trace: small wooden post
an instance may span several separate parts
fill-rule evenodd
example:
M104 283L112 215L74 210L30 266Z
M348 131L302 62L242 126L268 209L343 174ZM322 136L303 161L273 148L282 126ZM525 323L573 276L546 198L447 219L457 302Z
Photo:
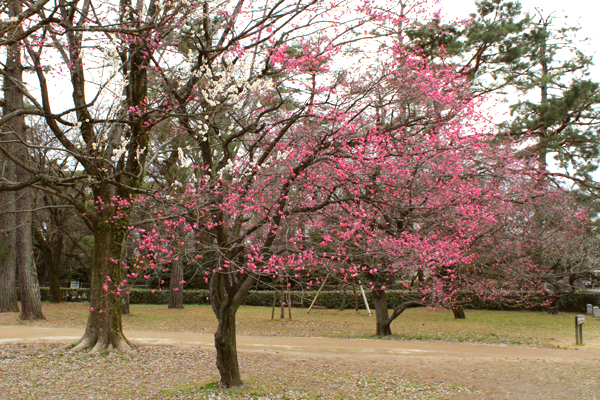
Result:
M575 323L576 343L578 345L582 345L583 343L583 332L582 328L584 323L585 323L585 319L584 315L577 315L575 318Z
M356 285L354 283L353 285L353 292L355 303L355 311L358 311L359 309L357 295L356 289Z
M368 304L367 298L363 288L361 284L360 286L360 289L362 293L362 294L365 304L367 310L370 317L372 314L370 308Z
M307 314L309 314L317 299L325 284L330 275L330 273L328 273L322 284L314 298L307 312Z

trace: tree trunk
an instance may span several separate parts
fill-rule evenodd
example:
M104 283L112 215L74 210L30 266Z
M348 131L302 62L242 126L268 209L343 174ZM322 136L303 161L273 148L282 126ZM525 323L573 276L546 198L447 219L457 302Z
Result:
M0 245L0 312L19 312L16 290L15 246L15 231L9 227L14 227L14 213L6 212L0 215ZM11 202L14 207L14 203L10 198L11 192L0 193L0 206L4 210L9 210Z
M15 223L15 193L10 191L0 192L0 312L19 312L16 290L16 280ZM5 74L20 82L22 75L20 57L19 42L5 47L6 55L6 63L4 69ZM3 115L5 116L16 110L22 103L22 97L17 86L11 82L5 76L3 85L4 100L3 105ZM13 152L13 146L10 142L14 138L13 133L22 122L22 118L13 118L4 124L0 132L0 144L8 152ZM0 177L11 183L16 183L15 165L0 151ZM20 6L13 3L9 6L8 15L12 17L18 15Z
M124 315L129 315L131 314L130 309L130 295L127 293L131 290L130 289L129 283L124 280L123 279L123 283L121 291L121 314ZM123 273L125 276L125 272L123 269Z
M53 236L49 244L50 239L45 237L43 233L38 229L34 229L34 234L36 246L39 250L38 268L37 269L38 282L41 283L43 279L39 277L47 273L50 290L50 302L59 303L63 301L59 283L60 273L60 268L64 251L64 236L61 234ZM42 275L39 271L43 271Z
M390 325L392 321L389 317L389 313L388 309L387 298L385 290L379 289L372 289L372 297L374 302L376 314L376 335L379 337L383 337L392 335Z
M121 297L121 314L124 315L129 315L131 314L130 309L129 295L125 293L122 292Z
M169 300L168 309L183 309L183 284L181 283L183 280L183 265L180 259L171 263L170 274L170 283Z
M122 266L120 262L114 262L110 259L120 260L122 252L125 231L121 227L105 222L110 220L114 211L107 207L94 220L94 252L90 290L90 308L86 330L79 344L71 350L76 351L91 348L91 352L98 352L108 349L114 348L121 351L129 351L132 347L123 334L122 329L121 306L122 297L121 296ZM103 185L94 190L94 199L106 199L105 204L112 197L110 188Z
M344 311L346 307L348 294L347 293L347 287L345 286L343 286L342 291L343 291L343 295L341 304L338 310L339 311Z
M220 384L223 388L241 386L243 383L240 375L237 355L236 336L236 325L235 318L236 310L229 308L221 314L218 323L218 327L215 336L215 344L217 355L216 363L221 377Z
M216 272L211 278L209 288L209 294L212 307L218 321L218 326L215 336L215 344L217 355L217 367L221 377L220 386L225 388L230 387L241 386L243 383L240 375L237 355L236 338L236 326L235 317L237 310L246 296L251 287L253 280L248 273L243 274L237 273L228 273Z
M32 220L31 215L32 204L30 187L20 190L16 195L15 207L16 211L15 218L15 258L19 280L21 303L21 319L26 320L44 319L41 308L39 285L37 278L37 270L34 263L33 254ZM12 138L15 142L13 148L14 154L21 164L28 166L30 159L27 145L30 141L24 115L11 118L8 124L12 134ZM6 73L16 82L22 82L23 68L21 62L21 52L18 43L7 50L7 58ZM15 111L24 109L23 93L15 86L5 89L5 102L11 104L6 107L5 111ZM31 177L29 171L18 165L15 167L16 182L28 182ZM9 17L17 17L22 11L22 5L20 0L9 3ZM22 27L18 25L16 32L22 31Z
M49 284L50 298L50 302L55 303L59 303L63 302L62 296L60 288L59 274L53 265L48 271Z
M27 193L19 193L19 198L17 201L17 207L23 211L17 214L16 246L17 258L16 256L19 280L21 303L21 320L34 320L45 319L42 312L41 305L41 297L37 277L37 273L33 258L32 233L31 220L30 203L29 199L30 193L29 189L24 191Z
M285 307L286 303L284 293L284 286L283 279L280 288L281 289L280 296L280 319L284 319L285 317Z
M455 319L466 319L466 318L463 307L461 306L453 306L452 309L454 316Z
M50 291L50 302L59 303L63 301L60 289L60 283L59 281L62 268L62 263L64 251L65 238L63 232L59 231L56 235L53 240L50 266L48 272Z
M41 299L37 274L37 269L34 262L33 255L32 212L31 189L27 187L17 193L16 206L17 210L15 222L16 222L16 241L15 245L16 253L16 262L19 280L21 303L21 319L26 320L30 320L45 319L42 313L41 304ZM29 157L27 149L24 145L18 143L15 147L15 153L23 164L29 164ZM17 165L16 172L18 182L25 182L30 179L30 173ZM22 130L18 133L22 140L27 142L27 132L24 121L22 121Z
M14 192L0 192L0 209L4 211L0 216L0 312L19 312L16 290L15 245L15 232L14 227L15 223L14 204ZM4 175L6 178L6 171L10 165L9 163L3 163L0 167L4 167Z

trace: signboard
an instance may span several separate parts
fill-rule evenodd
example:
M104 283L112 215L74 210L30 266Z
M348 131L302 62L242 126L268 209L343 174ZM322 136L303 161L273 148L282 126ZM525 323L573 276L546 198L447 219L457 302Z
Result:
M582 315L577 315L576 318L576 325L583 325L585 322L585 317Z
M71 281L70 284L70 288L80 288L80 282L78 281Z

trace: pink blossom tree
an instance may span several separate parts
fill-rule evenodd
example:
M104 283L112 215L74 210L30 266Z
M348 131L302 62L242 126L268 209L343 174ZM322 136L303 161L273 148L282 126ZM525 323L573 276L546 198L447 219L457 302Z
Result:
M497 180L516 179L528 170L509 148L493 147L480 126L481 120L464 80L445 67L428 63L424 58L407 50L394 34L378 44L378 60L373 60L365 49L349 48L335 26L314 36L304 35L286 40L270 34L261 46L262 34L278 31L277 24L247 36L254 39L246 45L245 36L228 42L233 28L218 39L206 39L208 21L203 21L202 36L192 32L185 38L190 77L185 79L162 72L169 97L165 104L177 118L175 128L190 144L178 150L181 168L193 173L184 190L156 195L148 201L156 223L151 229L138 229L140 247L136 276L176 261L183 251L188 259L209 252L217 256L214 266L205 272L210 286L210 301L219 323L215 339L222 386L241 385L235 341L235 314L254 282L263 277L307 277L316 269L327 269L347 277L365 273L373 277L372 287L378 306L378 334L390 334L389 323L402 312L398 309L388 318L384 283L418 273L430 279L419 287L420 296L436 297L438 303L451 301L458 287L450 285L459 267L471 263L476 256L471 247L494 220L495 199L504 194L500 186L482 178L484 171ZM365 7L361 11L370 19L398 23L403 19ZM339 67L334 61L353 61L357 67ZM209 52L215 42L229 44L218 51ZM352 56L342 56L342 50L353 50ZM401 307L424 304L422 300Z

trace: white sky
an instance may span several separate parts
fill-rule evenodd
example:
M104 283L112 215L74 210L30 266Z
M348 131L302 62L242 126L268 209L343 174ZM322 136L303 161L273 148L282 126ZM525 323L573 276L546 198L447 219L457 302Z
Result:
M590 38L588 45L582 45L583 52L587 55L594 55L595 65L591 71L590 79L597 82L600 81L600 28L598 18L600 14L600 1L596 0L521 0L522 8L524 12L528 11L533 15L536 7L542 10L544 15L548 15L553 12L556 17L566 17L566 26L581 26L578 37L582 38ZM475 13L475 0L439 0L444 12L451 18L465 18L471 13Z

